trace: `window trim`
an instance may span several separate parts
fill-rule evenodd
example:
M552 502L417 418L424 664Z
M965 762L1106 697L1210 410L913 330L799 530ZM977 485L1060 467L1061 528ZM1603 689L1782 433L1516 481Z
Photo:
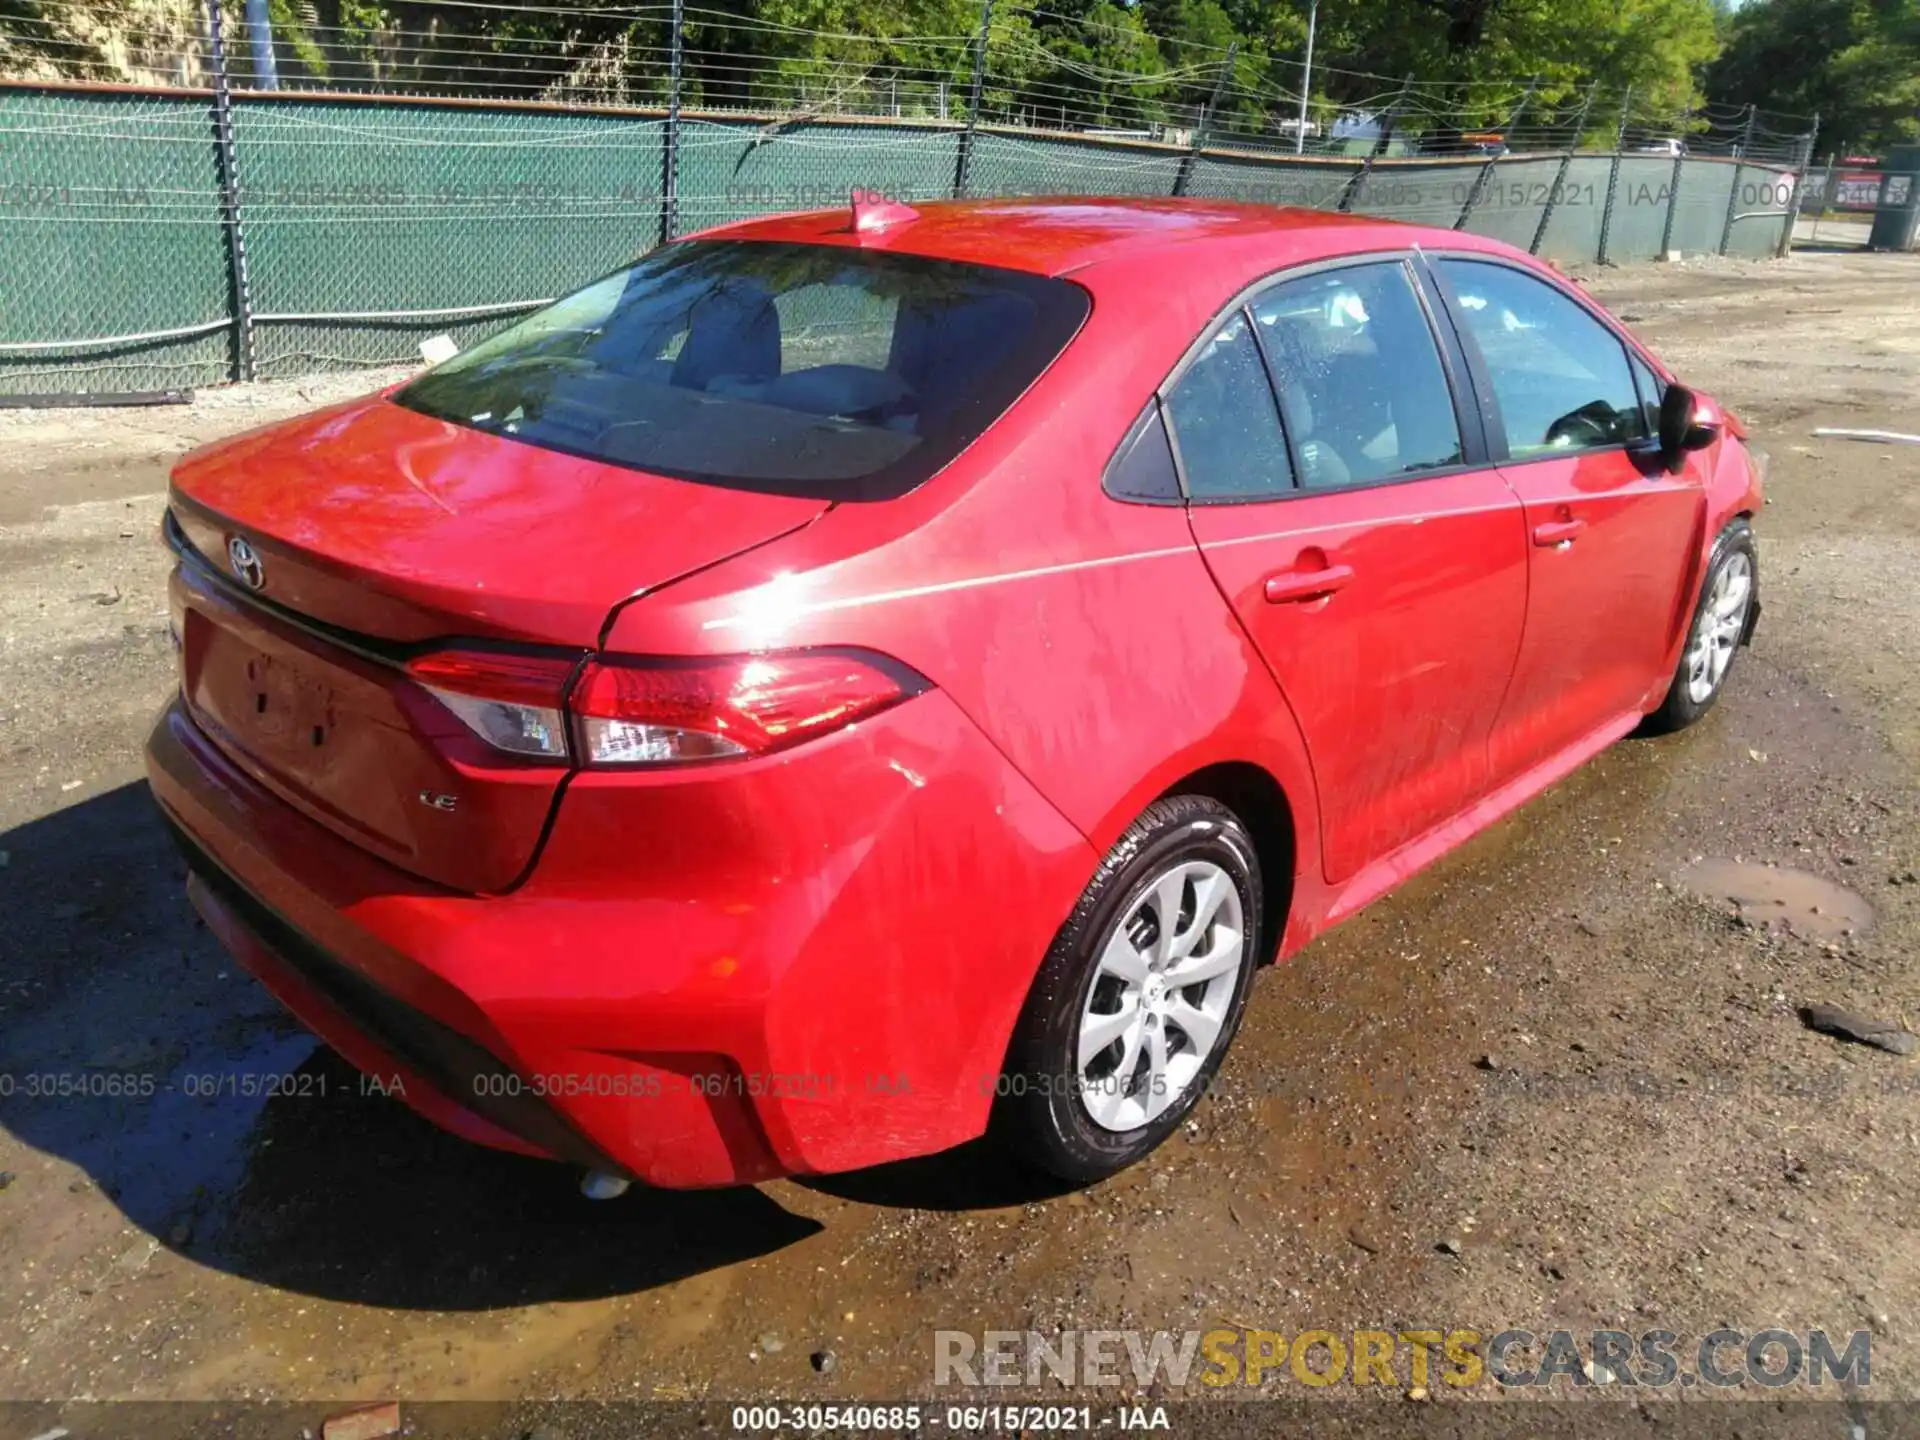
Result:
M479 428L406 400L408 395L436 373L432 367L418 372L383 393L391 403L467 431L553 454L565 455L615 469L668 478L715 489L825 501L834 504L866 505L904 498L947 473L1054 371L1060 361L1079 341L1093 312L1094 297L1084 284L1064 274L1051 275L1017 267L899 250L870 250L809 239L768 239L729 235L725 231L690 235L644 252L524 315L463 351L463 356L525 321L617 276L624 276L668 252L697 247L779 248L809 251L851 267L919 266L978 271L1005 279L1001 283L1032 292L1062 286L1061 301L1069 291L1075 314L1046 358L1017 388L1007 386L1002 403L995 407L977 393L966 403L975 413L987 412L983 422L966 428L961 442L941 451L932 467L904 466L905 458L861 475L825 482L733 476L613 459L586 446Z
M1428 466L1366 481L1352 481L1341 485L1308 486L1300 482L1301 460L1285 421L1284 406L1278 405L1279 385L1277 370L1261 334L1256 308L1261 296L1303 278L1312 278L1311 274L1288 274L1249 299L1244 307L1268 373L1269 384L1274 393L1298 492L1324 494L1373 488L1379 485L1486 467L1484 459L1475 459L1475 417L1463 407L1457 377L1452 367L1447 346L1424 293L1411 253L1400 258L1397 265L1424 319L1433 344L1456 423L1461 459L1453 464ZM1370 258L1310 268L1325 272L1390 264L1390 260Z
M1637 392L1640 387L1641 372L1646 371L1662 388L1651 395L1642 394L1640 398L1644 411L1657 415L1664 398L1665 388L1676 382L1669 379L1663 381L1658 369L1630 348L1628 354L1629 367ZM1651 438L1657 440L1657 423Z
M1155 392L1154 401L1160 410L1173 453L1176 473L1184 505L1221 506L1264 504L1301 494L1298 465L1268 357L1257 333L1258 323L1246 301L1216 316L1201 333L1199 340L1182 359L1176 379L1171 379ZM1197 356L1218 333L1237 318L1246 327L1265 382L1283 447L1289 485L1285 492L1274 494L1217 495L1195 496L1191 488L1186 463L1170 401L1171 391L1183 380Z
M1480 399L1490 464L1507 469L1547 462L1619 453L1636 459L1648 452L1648 441L1643 439L1516 457L1511 453L1501 412L1483 352L1462 318L1463 307L1448 276L1437 261L1449 260L1490 265L1526 277L1569 299L1620 346L1636 396L1640 387L1631 362L1637 355L1655 375L1673 383L1661 365L1641 349L1597 303L1547 272L1494 253L1449 248L1422 252L1418 265L1431 280L1463 348L1471 381Z
M1276 505L1306 497L1322 497L1353 493L1485 470L1498 462L1492 454L1491 437L1476 406L1469 404L1439 316L1422 287L1421 252L1418 245L1320 258L1269 272L1243 287L1201 329L1154 392L1163 409L1181 488L1189 506ZM1339 486L1308 487L1301 484L1299 458L1279 399L1273 365L1251 309L1261 295L1283 284L1328 272L1385 264L1399 264L1425 318L1461 436L1461 461ZM1193 497L1176 427L1165 402L1207 343L1237 312L1245 317L1262 360L1294 483L1292 489L1284 494ZM1470 359L1462 346L1458 356L1463 362Z
M1140 412L1128 426L1102 471L1101 490L1106 497L1119 503L1152 506L1184 507L1188 502L1187 484L1171 422L1157 392L1148 397ZM1156 420L1168 446L1176 487L1172 497L1158 497L1118 492L1113 485L1117 469L1150 425Z
M1424 292L1430 297L1437 320L1444 319L1444 329L1458 358L1458 379L1462 405L1471 410L1472 422L1478 433L1480 452L1489 466L1501 463L1506 449L1503 428L1488 374L1484 371L1478 348L1471 345L1459 319L1459 309L1450 290L1443 288L1443 276L1429 263L1427 254L1416 252L1413 267Z

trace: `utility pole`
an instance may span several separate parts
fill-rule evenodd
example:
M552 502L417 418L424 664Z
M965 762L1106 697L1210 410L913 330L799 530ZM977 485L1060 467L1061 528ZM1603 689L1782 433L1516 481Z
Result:
M1311 0L1308 31L1302 77L1295 150L1296 155L1303 152L1313 68L1317 26L1318 0Z
M254 69L253 88L273 91L278 88L277 71L272 42L272 30L267 0L246 0L245 11Z

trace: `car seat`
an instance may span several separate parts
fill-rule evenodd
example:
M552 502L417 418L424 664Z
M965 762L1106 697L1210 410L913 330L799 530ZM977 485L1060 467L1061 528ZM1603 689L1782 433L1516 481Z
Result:
M736 282L711 291L697 299L689 309L689 330L673 365L669 383L679 388L751 395L780 376L782 361L780 318L769 293L759 284Z
M952 419L956 411L979 394L989 376L1031 329L1038 314L1033 300L1023 294L978 293L902 299L897 314L887 370L906 384L917 398L920 432L929 434Z

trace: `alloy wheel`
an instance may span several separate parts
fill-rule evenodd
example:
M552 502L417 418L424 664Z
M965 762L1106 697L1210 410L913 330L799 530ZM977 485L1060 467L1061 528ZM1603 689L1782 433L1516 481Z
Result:
M1718 689L1727 672L1746 626L1753 590L1753 570L1748 556L1736 550L1729 554L1713 576L1710 592L1697 617L1687 656L1687 686L1689 699L1696 705L1704 704Z
M1231 1010L1247 948L1243 907L1237 885L1225 869L1210 861L1188 861L1171 866L1139 890L1102 945L1074 1040L1080 1099L1092 1121L1106 1131L1129 1132L1153 1122L1191 1086L1219 1042Z

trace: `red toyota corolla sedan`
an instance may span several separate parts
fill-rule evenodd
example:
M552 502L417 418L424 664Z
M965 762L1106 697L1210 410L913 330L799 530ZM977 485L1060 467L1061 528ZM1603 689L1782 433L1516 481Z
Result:
M1758 465L1733 417L1682 387L1604 312L1550 270L1497 242L1354 217L1190 201L1051 200L887 206L752 221L664 247L392 391L209 447L177 466L166 523L182 684L149 743L151 786L190 860L192 897L224 944L333 1048L461 1136L663 1186L716 1186L926 1154L996 1129L1028 1160L1070 1179L1101 1177L1144 1156L1179 1124L1223 1059L1259 965L1291 952L1637 727L1682 727L1711 706L1755 620Z

